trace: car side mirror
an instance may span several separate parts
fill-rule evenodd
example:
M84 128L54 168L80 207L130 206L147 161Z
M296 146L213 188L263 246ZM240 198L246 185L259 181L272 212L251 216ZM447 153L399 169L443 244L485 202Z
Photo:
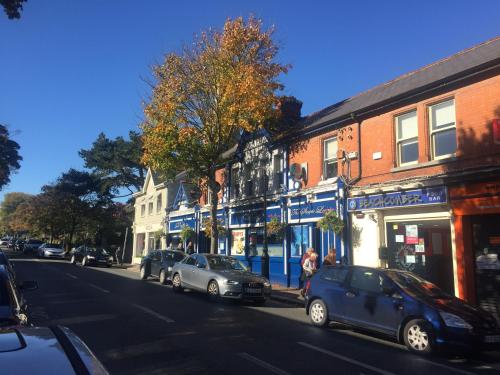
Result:
M19 286L21 290L26 291L34 290L38 289L38 285L36 281L24 281Z

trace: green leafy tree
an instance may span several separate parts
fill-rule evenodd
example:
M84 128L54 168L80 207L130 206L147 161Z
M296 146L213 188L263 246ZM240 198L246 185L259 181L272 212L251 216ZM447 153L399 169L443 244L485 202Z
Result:
M118 137L113 140L106 137L104 133L99 134L89 150L81 149L79 155L85 160L85 167L91 169L95 175L101 179L103 186L110 191L116 196L120 194L120 189L127 189L130 195L141 189L144 182L146 171L144 167L141 163L142 151L142 143L140 135L137 132L130 131L128 140L122 137Z
M277 113L278 98L276 92L283 87L277 78L289 68L274 61L279 50L272 39L273 30L263 30L261 21L254 18L245 21L241 18L227 20L222 31L211 30L203 33L190 47L185 47L181 54L170 53L166 56L164 63L154 69L156 80L151 101L145 109L146 121L143 127L144 163L172 178L178 170L186 171L192 181L206 183L211 195L211 253L216 253L218 246L218 228L216 216L220 186L216 179L216 171L227 161L224 153L233 145L242 131L253 131L266 125Z
M19 154L20 147L18 143L14 141L9 138L9 133L6 127L0 124L0 190L6 185L10 182L10 177L12 173L20 168L19 162L23 159Z
M24 3L28 0L0 0L0 5L3 7L6 14L9 19L19 19L21 14L20 13L23 8L23 3Z

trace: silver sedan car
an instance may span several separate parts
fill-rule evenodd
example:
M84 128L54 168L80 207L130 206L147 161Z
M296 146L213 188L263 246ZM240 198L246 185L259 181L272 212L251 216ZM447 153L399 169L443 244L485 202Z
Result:
M252 300L258 303L264 303L271 293L271 283L264 277L251 273L247 269L238 259L228 256L208 254L194 254L173 265L172 274L173 291L177 292L181 291L185 288L205 292L213 299L222 298L243 300L244 299Z

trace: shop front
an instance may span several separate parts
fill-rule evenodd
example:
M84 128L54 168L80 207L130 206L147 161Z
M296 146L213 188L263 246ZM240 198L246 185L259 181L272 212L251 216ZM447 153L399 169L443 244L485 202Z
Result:
M460 296L490 312L500 321L500 186L500 180L465 184L450 187L450 199L455 219L455 229L457 249L457 259L459 275L462 281L460 285Z
M200 214L201 220L198 221L198 225L199 229L197 237L198 237L198 253L210 253L210 244L211 240L206 231L206 224L210 217L210 211L201 211ZM218 254L225 255L227 254L228 244L228 240L227 233L219 233L218 244ZM224 228L224 232L227 232L227 215L223 209L219 209L217 212L217 217L218 225Z
M432 282L451 294L456 293L456 267L454 254L453 231L450 211L447 201L447 189L443 186L409 190L403 190L348 198L347 206L352 216L352 237L355 238L353 264L377 267L386 267L410 271Z
M328 254L328 250L331 248L336 248L336 258L338 262L346 255L344 243L342 239L342 235L338 235L331 231L322 232L317 226L317 221L324 217L325 212L329 210L333 210L337 212L339 217L343 217L341 204L339 203L337 190L334 191L326 191L314 193L310 193L289 198L287 239L289 244L287 248L287 284L291 287L301 287L300 278L302 271L300 262L303 255L310 246L315 249L319 256L318 263L321 264L324 257Z
M230 255L237 257L242 261L250 268L252 272L261 274L262 270L262 263L261 258L263 254L264 242L264 208L262 203L231 208L229 212L230 223L229 228L229 247ZM269 274L271 282L286 285L286 277L284 259L284 247L283 236L277 234L275 235L268 235L267 243L269 258ZM268 224L274 218L281 222L282 220L282 207L275 202L268 202L265 218Z
M181 213L173 212L169 215L168 220L167 242L167 246L170 246L174 249L178 249L180 244L183 250L185 249L187 244L190 240L195 244L195 250L198 244L195 237L197 223L196 216L196 212L192 210L188 213L185 212ZM181 232L184 227L190 227L193 231L193 237L189 239L184 244L180 235Z

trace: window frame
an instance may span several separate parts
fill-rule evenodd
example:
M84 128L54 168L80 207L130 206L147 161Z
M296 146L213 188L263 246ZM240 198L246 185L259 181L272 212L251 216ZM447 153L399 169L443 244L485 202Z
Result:
M162 195L161 193L157 196L156 205L156 212L159 213L161 212L162 208Z
M146 206L145 204L141 204L140 215L140 217L145 217L146 211Z
M431 160L439 160L448 158L456 156L456 148L458 147L458 143L456 137L456 110L455 99L456 98L452 97L432 103L427 105L427 114L428 122L429 136L430 152ZM446 103L447 102L453 102L453 107L454 121L452 127L448 124L444 127L440 128L436 130L433 130L433 125L432 108L438 105ZM436 146L435 148L435 134L436 134L450 130L451 129L455 129L455 139L456 145L455 152L438 156L435 155Z
M405 166L414 165L419 163L419 137L418 132L419 134L418 123L418 113L416 108L398 114L394 116L395 141L396 159L397 166ZM399 130L399 124L398 119L403 116L410 114L411 113L415 114L417 130L417 135L416 137L400 139ZM409 142L405 144L412 144L417 143L417 159L413 161L404 163L402 161L401 145L405 142ZM409 141L416 140L413 142Z
M322 142L323 147L322 164L322 169L323 179L326 180L331 180L337 178L338 178L338 159L337 155L334 157L326 159L326 151L327 149L326 144L329 142L334 140L337 144L337 153L338 151L338 138L337 136L333 136L322 140L323 144ZM328 163L333 162L334 162L336 165L337 173L335 176L331 177L327 177L326 174L327 169L326 167Z
M152 215L154 210L154 203L152 202L148 202L148 215Z

